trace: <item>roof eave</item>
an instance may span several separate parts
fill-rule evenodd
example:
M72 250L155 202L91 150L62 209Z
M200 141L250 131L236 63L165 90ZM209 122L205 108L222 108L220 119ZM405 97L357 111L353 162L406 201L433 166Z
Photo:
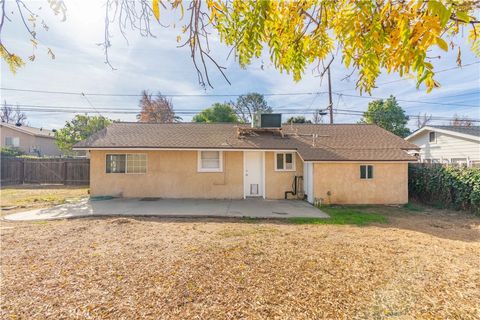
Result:
M443 133L451 135L477 141L480 141L480 137L478 136L468 134L450 130L442 129L434 127L429 126L425 126L417 130L410 135L405 138L407 141L423 132L428 130L431 131Z

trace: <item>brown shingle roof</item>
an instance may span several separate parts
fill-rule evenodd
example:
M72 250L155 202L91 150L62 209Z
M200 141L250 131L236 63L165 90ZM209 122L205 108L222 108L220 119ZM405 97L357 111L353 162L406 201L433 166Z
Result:
M403 151L409 149L418 149L418 147L391 133L374 125L352 124L325 125L301 124L287 125L283 126L284 137L269 132L265 133L255 133L239 139L237 135L237 127L248 127L248 125L230 124L183 123L173 124L133 123L123 123L119 122L111 125L93 135L89 138L75 145L75 148L93 149L100 148L159 148L212 149L254 149L277 150L297 150L302 158L306 161L411 161L416 159Z
M55 138L55 135L53 131L48 129L31 127L23 125L19 126L18 126L14 124L2 122L0 125L11 129L25 133L31 135L42 137L51 138Z

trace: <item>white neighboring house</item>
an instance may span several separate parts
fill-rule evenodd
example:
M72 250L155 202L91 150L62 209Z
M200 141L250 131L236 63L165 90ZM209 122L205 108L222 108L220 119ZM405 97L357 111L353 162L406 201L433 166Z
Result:
M480 126L472 126L468 127L460 126L424 126L404 139L420 147L419 158L419 162L450 164L454 164L472 166L480 166Z

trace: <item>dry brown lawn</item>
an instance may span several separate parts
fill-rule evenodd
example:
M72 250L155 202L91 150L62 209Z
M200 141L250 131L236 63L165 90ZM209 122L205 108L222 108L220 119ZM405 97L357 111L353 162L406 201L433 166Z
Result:
M0 215L6 215L14 212L46 207L65 203L67 201L73 201L88 196L88 188L84 186L42 185L17 185L15 186L7 186L0 189L1 210Z
M290 319L480 319L480 219L459 213L434 210L418 213L387 207L369 209L387 215L388 223L362 227L345 225L297 225L279 221L258 221L199 219L115 218L66 220L43 223L21 223L1 222L1 250L2 277L1 298L1 315L3 319L97 319L101 318L112 319L229 319L234 318L263 319L267 318Z

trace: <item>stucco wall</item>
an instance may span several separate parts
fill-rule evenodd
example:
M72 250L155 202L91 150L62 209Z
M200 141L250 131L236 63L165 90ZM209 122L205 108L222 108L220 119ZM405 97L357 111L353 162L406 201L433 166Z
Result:
M265 173L266 195L266 199L284 199L284 193L287 191L292 191L292 185L295 175L299 176L303 175L303 163L300 157L296 154L296 171L275 171L275 152L265 152Z
M147 174L105 173L105 162L106 154L119 153L127 153L120 151L90 151L91 162L90 179L91 192L92 196L107 195L130 197L152 197L175 198L197 198L238 199L243 198L243 152L224 152L224 172L213 173L197 172L197 151L148 151L138 152L147 154Z
M146 151L138 152L147 154L147 174L105 173L105 159L107 153L128 153L120 151L91 151L90 184L92 196L108 195L130 197L196 198L217 199L243 199L243 152L239 151L224 152L224 171L219 173L209 173L197 172L197 151ZM400 204L408 202L408 163L374 163L374 180L361 180L359 172L360 163L314 163L314 194L316 198L323 198L328 202L342 204ZM275 171L274 152L265 152L265 175L266 199L283 199L285 190L289 192L295 175L303 175L303 163L300 157L296 155L296 171ZM330 198L326 195L328 191L332 192Z
M39 137L35 137L35 144L40 147L40 152L42 156L60 156L62 153L58 148L55 143L55 140L50 138Z
M314 194L316 198L323 198L326 203L339 204L403 204L408 202L408 163L373 163L374 168L373 179L364 180L360 179L360 171L359 166L362 164L373 164L371 163L314 163ZM327 196L327 191L331 191L331 197Z

